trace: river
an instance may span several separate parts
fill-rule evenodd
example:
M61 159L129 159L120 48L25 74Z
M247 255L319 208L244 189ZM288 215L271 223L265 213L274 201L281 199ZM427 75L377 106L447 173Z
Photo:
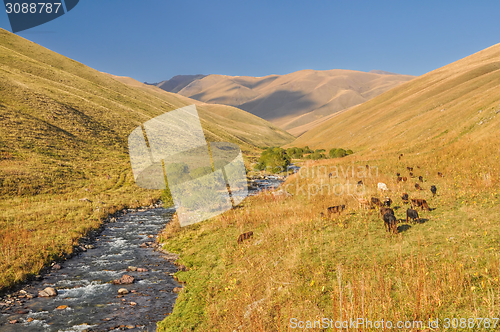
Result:
M73 257L55 265L37 280L25 283L21 289L3 297L0 301L0 331L48 331L107 331L111 330L148 331L156 331L156 322L163 320L173 309L177 295L174 288L183 286L174 280L172 275L179 270L173 263L177 256L154 249L154 242L157 235L171 219L175 209L166 209L159 207L150 209L125 210L107 220L102 231L82 245L83 249ZM278 186L282 181L272 178L266 180L256 181L258 188L250 191L250 195L257 194L260 190ZM124 274L135 278L133 284L119 285L111 284L113 280L120 279ZM39 297L37 293L50 286L58 291L58 295L53 297ZM119 295L118 289L126 288L129 294Z

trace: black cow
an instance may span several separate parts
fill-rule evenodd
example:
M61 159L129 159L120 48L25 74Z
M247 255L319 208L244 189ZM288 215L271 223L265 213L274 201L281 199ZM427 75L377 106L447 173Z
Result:
M403 193L401 197L404 203L408 203L409 197L410 196L406 193Z
M415 224L415 220L416 220L420 221L419 216L417 211L409 208L408 210L407 208L406 219L406 223L408 223L408 220L411 219Z
M433 194L433 197L436 195L437 189L435 185L432 185L430 189Z
M392 200L388 197L384 199L383 202L385 206L390 207L392 203Z
M422 189L418 183L415 184L415 189L418 190L422 190Z
M393 214L387 213L383 215L384 225L386 229L386 231L392 231L393 233L397 233L397 221L396 217Z
M419 181L422 182L423 182L423 177L421 176L419 176Z

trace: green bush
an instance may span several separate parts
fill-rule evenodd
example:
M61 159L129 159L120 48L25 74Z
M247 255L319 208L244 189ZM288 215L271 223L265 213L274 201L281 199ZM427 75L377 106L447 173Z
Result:
M292 157L282 148L276 147L268 148L262 152L257 164L255 168L258 170L265 170L270 172L275 173L286 171L288 165L290 165Z

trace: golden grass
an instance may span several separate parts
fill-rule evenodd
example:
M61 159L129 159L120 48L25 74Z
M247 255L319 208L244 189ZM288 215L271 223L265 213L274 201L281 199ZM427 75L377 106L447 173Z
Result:
M129 85L8 32L0 28L0 143L0 291L23 280L29 275L38 273L43 265L70 252L75 241L89 230L98 227L106 216L123 208L149 205L160 197L160 191L142 190L135 185L128 156L127 138L131 131L146 121L171 110L195 103L189 99L132 81ZM265 121L243 111L225 106L199 104L198 108L202 125L208 141L227 141L239 144L247 157L258 153L258 146L288 143L293 137ZM92 203L79 201L87 197Z

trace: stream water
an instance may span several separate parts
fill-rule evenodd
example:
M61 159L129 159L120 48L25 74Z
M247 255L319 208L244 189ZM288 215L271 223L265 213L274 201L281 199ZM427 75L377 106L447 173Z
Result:
M176 257L153 249L156 234L163 229L171 219L175 209L154 208L149 210L127 210L106 224L103 230L86 250L52 268L38 280L24 284L22 290L9 297L4 297L0 303L0 331L49 331L107 331L111 330L156 331L156 322L163 320L172 311L177 295L173 292L174 288L183 286L174 280L172 275L179 270L173 263ZM249 191L250 195L257 194L260 190L278 186L282 181L273 179L257 182L259 188ZM125 274L134 277L134 283L125 285L115 285L110 282L120 278ZM58 295L53 297L37 297L38 292L50 286L57 290ZM130 293L123 295L118 295L119 288L125 288ZM147 272L132 271L136 268L147 269Z

